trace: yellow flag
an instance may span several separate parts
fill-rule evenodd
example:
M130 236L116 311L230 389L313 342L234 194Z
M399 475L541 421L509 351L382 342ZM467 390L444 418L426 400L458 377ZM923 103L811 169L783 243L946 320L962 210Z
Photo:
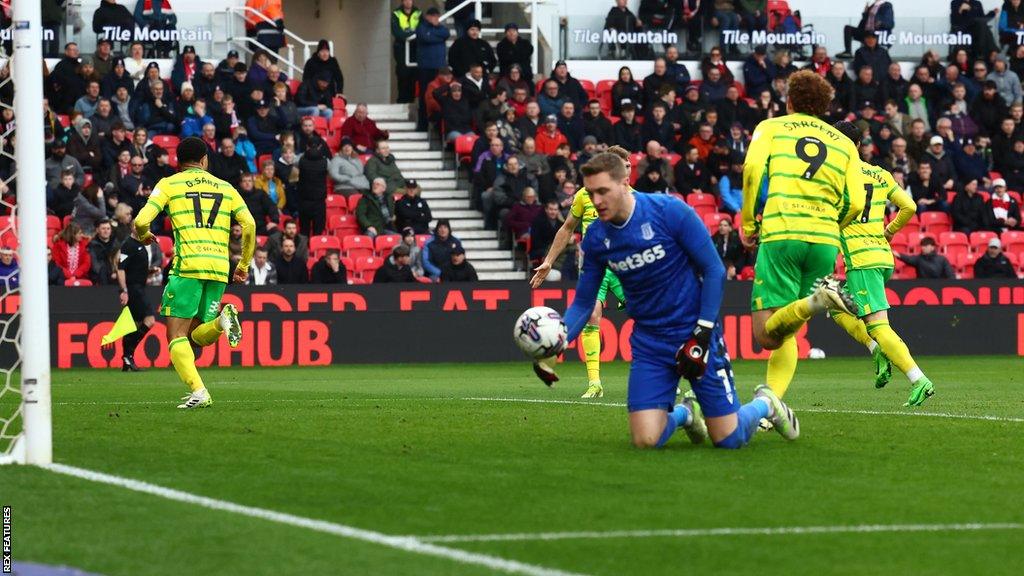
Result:
M116 321L112 329L102 339L101 345L105 346L110 344L128 334L137 331L137 326L130 312L129 308L125 307Z

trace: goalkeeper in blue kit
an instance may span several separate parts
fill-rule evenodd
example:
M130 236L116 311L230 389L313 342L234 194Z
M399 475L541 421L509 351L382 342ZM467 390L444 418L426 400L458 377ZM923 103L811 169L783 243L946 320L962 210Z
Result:
M592 311L605 270L609 268L619 277L626 296L626 308L635 325L630 341L633 356L628 383L629 422L634 445L641 447L662 447L678 428L683 428L693 443L702 443L708 436L716 447L741 448L751 439L761 418L768 418L781 435L791 441L800 435L797 416L766 386L756 388L754 401L740 405L729 358L717 320L724 290L725 270L699 217L689 206L671 196L629 192L628 173L620 157L603 152L581 168L585 185L600 219L591 225L583 241L584 263L574 300L565 316L569 343L580 334ZM535 364L535 372L546 382L554 378L554 356ZM693 389L676 404L677 387L680 377L687 379Z

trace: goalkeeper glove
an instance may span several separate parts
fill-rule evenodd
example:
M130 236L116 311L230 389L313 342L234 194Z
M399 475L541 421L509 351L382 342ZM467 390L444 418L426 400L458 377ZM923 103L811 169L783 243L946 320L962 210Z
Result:
M697 324L691 336L678 350L676 354L677 370L678 375L689 380L699 379L705 372L710 352L710 343L713 329Z

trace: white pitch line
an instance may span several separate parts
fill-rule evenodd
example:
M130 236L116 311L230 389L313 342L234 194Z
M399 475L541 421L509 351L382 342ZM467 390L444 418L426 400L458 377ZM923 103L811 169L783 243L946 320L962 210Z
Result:
M595 531L469 535L415 536L421 542L453 543L513 541L546 541L580 539L625 539L666 537L671 538L690 538L695 537L761 535L769 536L784 535L807 535L822 534L895 532L900 533L923 532L949 532L999 530L1024 530L1024 523L961 523L959 524L920 524L821 526L764 528L725 528L646 530L624 531Z
M438 557L464 564L480 566L502 572L532 576L582 576L577 574L483 554L445 547L423 541L413 536L394 536L341 524L308 518L261 508L252 507L192 494L144 482L57 463L41 467L50 471L90 481L114 486L175 501L191 504L214 510L229 512L245 516L384 546L410 553Z

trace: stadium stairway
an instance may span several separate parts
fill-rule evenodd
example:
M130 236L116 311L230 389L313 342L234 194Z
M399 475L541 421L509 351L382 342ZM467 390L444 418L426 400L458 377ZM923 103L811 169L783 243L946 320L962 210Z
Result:
M496 232L483 229L483 213L470 208L470 192L466 184L459 184L452 162L437 142L432 142L427 132L417 131L408 104L368 104L369 117L382 129L390 132L390 148L405 179L416 179L422 190L422 196L428 203L435 219L450 219L453 234L461 240L469 260L477 271L480 280L523 280L524 272L515 270L511 252L500 249ZM347 105L349 115L353 114L356 105L352 103Z

